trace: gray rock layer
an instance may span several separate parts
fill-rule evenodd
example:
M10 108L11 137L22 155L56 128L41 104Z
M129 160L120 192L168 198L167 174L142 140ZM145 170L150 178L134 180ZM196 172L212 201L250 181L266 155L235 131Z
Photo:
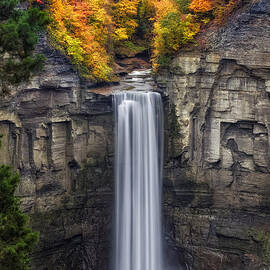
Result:
M24 211L30 213L32 228L40 232L40 242L33 255L32 269L42 270L83 269L88 270L107 269L109 260L110 236L113 200L112 196L113 178L113 120L111 106L111 98L101 96L93 93L89 90L92 85L81 81L76 72L64 57L49 47L46 37L41 37L37 50L43 52L47 58L43 74L34 78L28 83L11 90L11 95L0 101L0 134L4 134L0 156L0 163L10 164L21 174L21 182L17 193L22 198Z
M182 52L175 58L169 71L156 77L160 87L168 100L166 106L167 122L166 135L165 184L164 207L166 232L171 246L178 249L178 257L193 270L257 270L270 269L270 118L270 11L269 0L255 1L233 18L225 27L214 33L205 33L210 45L207 51Z

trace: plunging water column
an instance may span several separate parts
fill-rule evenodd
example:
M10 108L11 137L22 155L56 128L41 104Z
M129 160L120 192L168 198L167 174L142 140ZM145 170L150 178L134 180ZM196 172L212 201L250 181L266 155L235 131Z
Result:
M116 129L116 178L115 241L114 270L163 270L163 262L161 236L161 184L163 149L163 115L162 102L160 94L153 92L128 92L115 93L114 98Z

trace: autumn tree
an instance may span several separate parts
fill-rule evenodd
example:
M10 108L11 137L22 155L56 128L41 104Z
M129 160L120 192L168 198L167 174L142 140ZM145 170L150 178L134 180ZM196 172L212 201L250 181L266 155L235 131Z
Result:
M138 27L138 20L137 16L138 12L139 0L120 0L115 3L112 4L113 16L113 22L115 26L115 38L118 40L123 40L131 38L134 33L136 32L136 28Z
M199 12L207 12L213 9L214 7L214 5L216 1L214 0L193 0L190 5L189 7L190 9L191 10L198 13Z
M202 25L214 19L216 23L230 14L241 0L103 0L68 0L50 0L49 11L53 22L49 25L49 31L51 35L53 43L58 49L68 56L75 65L82 76L97 82L108 82L115 79L113 72L116 56L130 56L142 51L151 48L153 66L156 71L161 66L168 64L170 60L180 48L190 42L193 42Z
M214 17L214 22L218 24L219 23L220 23L230 15L233 11L234 10L241 5L242 0L193 0L189 6L190 10L196 13L201 13L199 14L208 13L206 16L210 16L212 20Z
M69 56L71 60L77 67L81 75L86 78L96 81L110 81L114 75L111 66L111 58L110 53L107 49L107 46L110 32L110 28L112 24L111 17L107 12L106 7L109 3L103 0L92 0L94 1L83 0L79 1L73 0L67 2L63 0L52 0L49 9L53 23L49 25L49 29L53 42L58 49Z
M194 20L194 16L191 14L184 14L184 11L187 11L187 8L180 9L176 4L178 4L173 0L162 0L160 1L154 1L155 9L154 27L153 34L154 32L153 43L153 59L152 57L154 71L156 70L161 66L167 66L170 62L170 60L175 53L184 45L193 40L195 35L197 34L200 28L199 24ZM181 3L187 7L189 0L182 0Z

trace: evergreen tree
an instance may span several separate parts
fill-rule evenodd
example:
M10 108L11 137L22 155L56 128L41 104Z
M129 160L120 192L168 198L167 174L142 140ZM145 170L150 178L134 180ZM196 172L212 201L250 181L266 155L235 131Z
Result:
M37 6L26 9L19 8L20 0L0 0L0 75L0 79L2 91L6 89L9 84L16 84L28 79L33 71L38 72L41 68L44 60L44 56L40 54L34 55L33 54L34 47L38 39L38 32L42 30L49 21L48 15Z
M21 211L20 206L20 199L13 195L19 182L19 176L13 173L10 166L2 165L0 167L0 270L25 270L29 269L29 257L30 253L37 242L39 237L38 233L32 231L28 224L28 216Z

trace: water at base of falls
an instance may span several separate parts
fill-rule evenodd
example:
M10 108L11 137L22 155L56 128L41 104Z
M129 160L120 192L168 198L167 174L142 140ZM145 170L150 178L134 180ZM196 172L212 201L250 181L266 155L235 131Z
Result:
M133 92L128 91L114 94L114 98L116 129L116 192L115 215L114 264L114 270L163 270L163 258L161 234L161 185L163 154L163 113L162 102L160 94L153 92Z

